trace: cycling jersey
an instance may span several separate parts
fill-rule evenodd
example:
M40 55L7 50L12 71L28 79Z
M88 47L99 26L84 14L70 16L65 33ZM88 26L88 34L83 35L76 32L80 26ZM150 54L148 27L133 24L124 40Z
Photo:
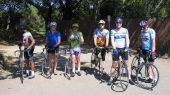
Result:
M72 39L71 42L71 47L80 47L80 43L78 39ZM83 37L82 32L77 32L76 34L73 32L71 32L69 36L69 38L72 36L79 38Z
M95 29L94 32L94 38L97 38L97 45L101 46L105 46L106 44L106 39L109 39L109 31L106 29L105 28L102 32L100 29Z
M126 35L128 34L128 30L127 29L122 27L122 28L119 29L121 30L117 30L117 28L112 29L110 33L110 35L114 37L114 41L116 49L117 48L125 48L126 46Z
M155 38L156 33L155 32L152 28L148 28L148 30L146 32L142 31L141 32L142 48L144 50L152 50L152 38Z
M48 39L48 46L52 46L56 45L57 42L58 44L58 40L61 40L60 32L59 31L55 31L53 34L52 31L48 31L46 32L46 36ZM59 47L58 45L57 47Z
M27 48L29 47L31 43L30 39L33 38L32 34L28 31L22 34L23 38L23 45L26 49ZM34 46L33 45L33 47L34 47Z

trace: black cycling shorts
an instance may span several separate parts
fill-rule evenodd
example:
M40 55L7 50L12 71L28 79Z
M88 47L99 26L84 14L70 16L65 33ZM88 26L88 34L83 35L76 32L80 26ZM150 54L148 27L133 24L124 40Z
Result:
M33 57L34 47L29 50L31 51L25 52L24 53L24 58L29 60L33 60ZM28 48L23 49L26 50Z
M102 47L101 52L102 61L105 61L106 50L107 49L103 48ZM100 51L98 48L95 48L95 49L94 53L97 57Z
M150 51L148 50L143 50L142 48L142 54L144 55L148 55L146 54ZM154 58L153 60L151 55L150 54L148 61L150 62L154 62ZM146 57L145 57L142 59L146 60Z
M118 52L117 54L113 53L112 56L112 60L114 61L118 61L119 60L119 56L121 56L123 60L124 57L124 60L128 60L128 52L124 52L125 48L117 48Z
M54 53L59 53L59 47L57 47L54 49L51 48L54 46L48 46L48 48L49 48L47 52L49 53L56 54Z

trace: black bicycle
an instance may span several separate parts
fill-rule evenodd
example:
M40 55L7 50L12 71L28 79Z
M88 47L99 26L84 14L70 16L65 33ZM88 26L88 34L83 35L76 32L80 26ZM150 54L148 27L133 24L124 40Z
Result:
M23 50L21 49L22 45L19 45L19 50L16 50L14 53L16 57L16 53L19 52L19 57L18 70L19 68L18 72L20 73L21 77L20 76L21 82L22 84L24 80L24 73L25 69L24 71L25 67L24 54L24 52L29 52L27 50Z
M149 58L154 57L153 59L155 59L159 57L160 55L161 54L152 55L152 52L151 51L147 51L146 55L143 55L140 51L139 55L134 57L132 61L131 68L132 79L133 77L135 82L136 81L139 87L146 89L148 89L148 90L153 88L158 84L159 80L159 71L157 67L153 64L148 61ZM147 59L143 62L142 62L140 57L146 58Z
M98 68L98 73L100 77L100 79L103 75L105 71L104 72L104 68L101 69L102 57L101 55L102 49L106 48L104 47L97 47L97 49L99 52L99 54L98 54L96 59L95 60L94 62L94 58L96 50L94 49L91 56L91 69L94 69L92 70L96 69L97 66ZM108 51L107 50L107 52L108 52ZM96 73L97 73L97 72L96 71Z
M112 86L116 84L117 88L121 88L116 91L120 91L118 90L123 91L127 90L129 82L128 74L128 70L127 67L125 63L124 54L125 53L124 50L119 50L118 52L120 57L121 55L122 59L121 61L119 58L118 63L118 64L116 68L115 67L114 77L116 81L115 84L114 82ZM129 50L125 52L128 52L128 55L131 56L130 50Z

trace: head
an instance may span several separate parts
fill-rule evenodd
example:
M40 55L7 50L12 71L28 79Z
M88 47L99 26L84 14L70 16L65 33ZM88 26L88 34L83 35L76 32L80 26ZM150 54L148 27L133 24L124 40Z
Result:
M140 23L140 26L142 30L146 32L148 28L148 22L146 20L142 20Z
M104 20L100 20L98 23L100 29L104 29L105 25L105 21Z
M26 25L24 24L20 24L19 27L20 32L24 33L25 31L26 33Z
M76 23L75 22L72 26L72 28L73 32L77 32L79 28L79 25Z
M55 22L50 22L50 29L53 31L55 31L57 26L57 23Z
M119 17L118 16L115 20L117 30L118 29L120 29L122 27L123 19Z

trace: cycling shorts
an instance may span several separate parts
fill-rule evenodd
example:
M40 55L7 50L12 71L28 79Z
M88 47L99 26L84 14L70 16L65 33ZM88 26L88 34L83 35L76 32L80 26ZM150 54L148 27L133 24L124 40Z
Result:
M48 46L48 48L49 48L47 52L49 53L56 54L54 53L59 53L59 47L57 47L53 49L51 48L54 46Z
M119 53L113 53L112 56L112 60L114 61L118 61L119 60L119 56L121 56L123 60L124 57L124 60L128 60L128 52L124 52L125 48L117 48L118 52Z
M147 55L147 52L150 50L143 50L142 48L142 53L143 55ZM150 62L154 62L154 58L153 60L151 55L150 54L148 61ZM144 60L146 60L146 57L143 57Z
M105 61L106 50L107 49L103 48L102 47L101 52L102 61ZM97 57L100 51L100 49L96 48L95 49L94 53Z
M72 55L76 55L81 54L81 47L71 47L70 50L70 54Z
M24 58L29 60L33 60L33 57L34 47L29 50L31 51L25 52L24 53ZM28 48L23 49L26 50Z

